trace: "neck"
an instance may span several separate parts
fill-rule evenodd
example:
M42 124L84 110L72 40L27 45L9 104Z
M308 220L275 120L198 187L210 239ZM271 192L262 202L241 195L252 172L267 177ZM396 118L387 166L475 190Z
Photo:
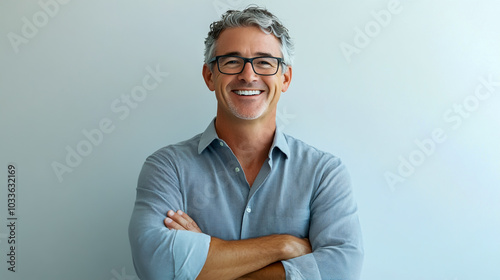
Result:
M227 143L237 158L244 170L250 185L251 185L262 165L268 157L268 154L274 139L274 135L276 127L275 117L271 116L267 118L255 120L247 120L237 119L234 117L230 118L226 118L218 114L215 123L216 131L218 136Z
M253 152L263 151L267 155L273 141L276 128L275 118L270 117L266 119L253 120L229 119L222 117L218 115L215 122L216 130L219 137L224 140L235 153L242 151L246 151L250 150Z

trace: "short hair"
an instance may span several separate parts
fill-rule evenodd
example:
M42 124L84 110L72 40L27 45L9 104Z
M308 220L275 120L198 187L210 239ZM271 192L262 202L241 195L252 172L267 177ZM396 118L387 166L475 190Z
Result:
M233 10L229 10L224 14L222 15L220 20L213 22L210 26L210 30L205 41L205 63L208 63L215 55L216 42L222 32L226 29L234 27L243 27L254 26L258 27L267 34L273 34L279 39L281 44L280 48L283 56L283 61L286 65L291 66L293 62L294 48L293 42L288 33L288 29L284 26L278 18L266 9L261 7L251 6L241 11Z

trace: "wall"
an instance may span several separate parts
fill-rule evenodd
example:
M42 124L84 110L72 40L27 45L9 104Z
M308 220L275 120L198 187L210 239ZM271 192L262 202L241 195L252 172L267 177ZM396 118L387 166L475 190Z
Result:
M499 1L316 1L280 1L259 1L282 19L296 41L296 56L292 86L280 101L278 123L287 133L341 157L349 167L360 212L366 251L363 279L447 280L498 279L497 263L500 258L500 148L500 72ZM215 99L202 80L203 43L209 24L228 8L246 7L250 2L242 0L188 1L96 1L41 0L39 1L0 1L0 170L0 279L136 279L130 255L127 228L134 200L137 176L146 157L160 147L186 139L204 130L215 113ZM8 186L9 170L16 187ZM10 249L12 240L16 241L14 253ZM15 272L8 271L15 264ZM15 263L9 263L14 254Z

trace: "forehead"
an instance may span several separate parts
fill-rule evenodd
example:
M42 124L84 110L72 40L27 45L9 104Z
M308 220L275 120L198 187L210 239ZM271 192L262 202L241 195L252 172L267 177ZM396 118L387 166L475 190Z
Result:
M216 46L215 55L236 54L243 56L255 56L264 54L268 54L274 56L281 57L280 40L272 34L267 34L258 27L252 26L248 27L235 27L226 29L222 32L217 40Z

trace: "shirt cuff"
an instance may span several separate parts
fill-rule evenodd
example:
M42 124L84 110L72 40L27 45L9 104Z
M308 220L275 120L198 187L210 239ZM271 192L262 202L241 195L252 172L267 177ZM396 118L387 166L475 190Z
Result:
M299 257L287 260L282 261L282 263L286 272L286 280L299 280L318 279L322 279L314 256L311 252L311 254L304 255Z
M202 233L197 233L189 231L180 230L176 230L173 245L173 253L175 274L174 279L194 279L198 276L206 261L210 244L211 238L210 236Z

